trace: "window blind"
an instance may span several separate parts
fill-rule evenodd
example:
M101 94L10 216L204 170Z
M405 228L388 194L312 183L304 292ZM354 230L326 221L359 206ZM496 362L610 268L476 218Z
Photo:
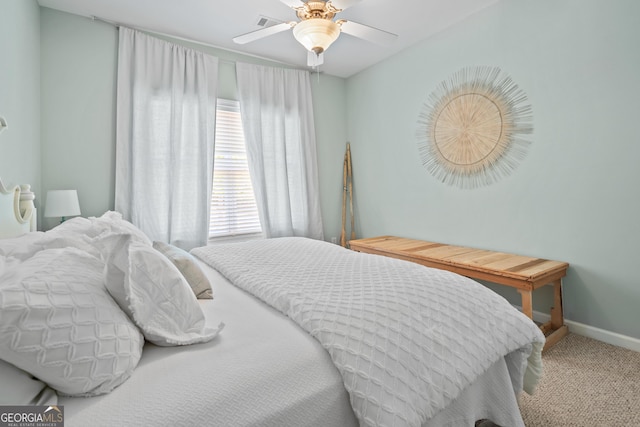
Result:
M209 237L213 238L261 233L261 227L249 172L239 104L237 101L218 99L217 103L214 166L211 207Z

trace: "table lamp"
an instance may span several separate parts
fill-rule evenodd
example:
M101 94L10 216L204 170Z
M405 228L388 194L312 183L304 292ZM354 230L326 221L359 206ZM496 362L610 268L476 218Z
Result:
M78 198L76 190L52 190L47 192L45 211L44 217L60 217L61 219L60 223L64 222L66 218L64 217L81 215Z

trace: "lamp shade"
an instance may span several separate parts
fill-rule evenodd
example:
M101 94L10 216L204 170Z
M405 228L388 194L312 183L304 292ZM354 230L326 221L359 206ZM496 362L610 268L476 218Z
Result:
M338 37L341 30L340 25L328 19L320 18L311 18L297 23L293 29L293 33L296 40L304 46L307 50L315 52L318 55L326 50Z
M79 205L77 190L53 190L47 192L45 211L44 217L62 217L80 215L81 213Z

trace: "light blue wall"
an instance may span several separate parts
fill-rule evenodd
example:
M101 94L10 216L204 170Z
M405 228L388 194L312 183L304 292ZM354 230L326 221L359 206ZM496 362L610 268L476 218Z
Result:
M0 115L6 119L8 126L0 135L0 176L7 186L23 183L31 184L36 194L40 194L40 58L40 31L39 8L35 0L20 1L10 0L0 0ZM35 203L40 206L39 198Z
M348 133L354 157L354 178L359 236L391 234L567 261L571 264L564 286L565 318L640 339L640 279L636 270L640 237L640 199L637 186L640 181L640 76L640 1L560 0L528 1L504 0L442 33L348 79L347 84ZM429 93L461 67L478 65L499 66L526 92L534 111L534 133L527 158L510 176L490 186L475 190L463 190L437 182L420 163L416 135L418 116ZM551 305L547 289L534 297L534 309L544 311ZM515 302L519 301L517 293L495 287Z
M41 11L42 33L42 101L43 151L43 189L77 188L83 216L98 215L114 207L115 105L117 54L117 29L108 24L42 7ZM325 227L329 230L339 230L339 209L329 190L339 184L340 177L334 175L334 169L342 164L342 154L338 153L336 161L336 140L339 148L346 140L346 109L344 79L322 75L313 75L313 92L320 175L331 176L321 182L321 188ZM274 63L184 41L161 37L170 41L209 53L220 58L219 97L236 99L235 60L279 66ZM52 219L45 219L44 227L49 228L55 224Z
M41 7L42 117L42 183L43 191L59 189L77 189L82 216L97 216L113 208L114 192L115 142L115 79L117 59L117 32L114 27ZM43 228L48 229L56 224L58 218L43 218Z
M339 240L341 228L342 188L343 161L347 138L346 81L342 78L320 75L314 74L312 78L312 87L314 94L314 108L317 145L320 194L325 240L330 241L334 237Z

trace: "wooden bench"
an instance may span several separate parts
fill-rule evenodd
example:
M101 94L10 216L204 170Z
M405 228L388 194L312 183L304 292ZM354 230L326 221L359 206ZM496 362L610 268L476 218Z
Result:
M356 251L387 256L414 262L430 267L451 271L472 278L500 284L516 288L521 296L523 313L533 319L532 292L545 285L552 284L554 288L554 305L551 309L551 320L541 325L540 328L547 338L544 350L552 346L568 333L568 328L564 323L562 307L562 279L566 274L569 263L498 252L390 236L382 236L349 241L350 248Z

